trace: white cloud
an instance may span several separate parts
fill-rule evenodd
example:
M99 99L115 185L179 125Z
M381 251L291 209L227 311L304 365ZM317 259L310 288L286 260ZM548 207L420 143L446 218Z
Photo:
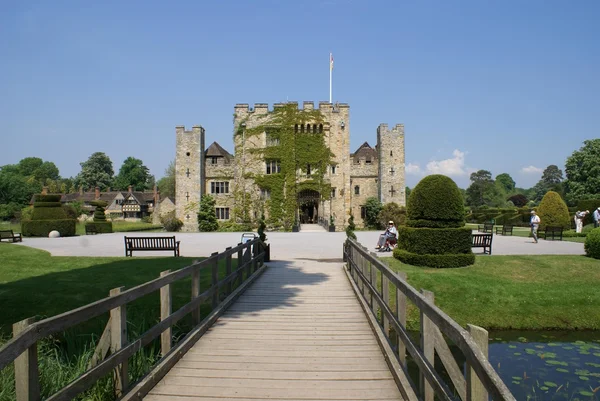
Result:
M443 160L435 161L431 161L427 164L426 169L428 173L433 174L441 174L449 176L463 176L467 174L467 172L465 169L465 152L461 152L461 151L457 149L453 151L453 158Z
M543 172L543 169L530 165L532 166L523 167L521 170L522 173L531 174L538 174Z
M412 174L417 175L421 174L421 169L419 165L418 164L408 163L405 167L406 174Z

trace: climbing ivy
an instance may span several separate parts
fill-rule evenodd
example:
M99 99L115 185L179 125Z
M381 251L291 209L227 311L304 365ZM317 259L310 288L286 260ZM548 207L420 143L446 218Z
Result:
M235 131L235 136L244 134L246 139L266 133L270 141L271 146L255 149L246 149L247 152L259 154L263 160L280 161L280 172L273 174L246 174L244 178L251 179L261 189L270 191L270 199L266 200L263 205L255 201L254 205L268 209L268 225L289 231L297 218L298 202L298 194L303 190L313 190L319 192L323 201L329 199L331 191L331 184L325 181L325 174L333 159L333 154L325 143L324 134L320 129L305 132L301 127L307 124L319 126L324 123L324 117L319 110L299 110L294 102L279 107L260 117L257 125L246 128L247 120L241 121ZM236 203L242 216L247 216L250 205L246 200L246 194L236 194L236 198L244 197L244 202ZM307 166L310 166L310 178L307 178ZM242 192L247 193L243 187Z

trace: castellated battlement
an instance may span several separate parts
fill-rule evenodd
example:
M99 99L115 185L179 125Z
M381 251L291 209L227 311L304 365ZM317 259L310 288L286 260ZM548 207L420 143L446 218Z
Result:
M202 126L198 125L192 126L192 129L190 130L186 130L184 125L179 125L175 127L176 129L176 133L197 133L204 132L204 128Z
M299 110L299 103L296 101L283 102L274 103L272 108L269 111L269 107L268 103L255 103L252 108L248 103L237 103L234 108L236 114L246 114L250 113L259 114L266 114L274 109L288 105L294 105ZM349 105L345 103L333 104L326 101L319 101L317 109L326 112L337 111L341 109L349 109ZM302 110L310 111L311 110L315 110L315 103L312 101L304 101L302 104Z
M404 125L402 124L396 124L390 131L388 127L388 124L384 123L382 123L378 126L377 130L377 134L383 134L390 133L400 135L404 135Z

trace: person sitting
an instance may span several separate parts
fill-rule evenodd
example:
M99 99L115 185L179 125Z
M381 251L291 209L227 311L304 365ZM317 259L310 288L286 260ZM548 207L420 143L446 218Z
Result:
M388 227L384 233L379 236L379 239L377 244L376 249L389 248L390 242L396 242L397 230L394 225L394 221L389 221Z

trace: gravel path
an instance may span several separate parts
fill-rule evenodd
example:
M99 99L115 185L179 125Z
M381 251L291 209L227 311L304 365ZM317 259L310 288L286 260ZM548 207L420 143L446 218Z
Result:
M271 247L271 257L275 260L303 259L312 260L321 260L340 259L345 233L311 232L290 233L272 232L267 234ZM124 236L159 236L172 235L165 233L118 233L60 238L25 238L21 244L27 246L45 250L56 256L124 256ZM536 245L531 238L494 235L492 255L577 255L584 254L583 244L564 241L546 241L542 239ZM214 252L223 250L227 247L236 245L241 239L241 233L175 233L177 239L181 241L181 257L207 256ZM373 250L380 232L374 231L356 232L359 242ZM133 256L169 256L169 252L136 252ZM480 253L482 248L474 248L475 253ZM379 254L389 256L390 252Z

